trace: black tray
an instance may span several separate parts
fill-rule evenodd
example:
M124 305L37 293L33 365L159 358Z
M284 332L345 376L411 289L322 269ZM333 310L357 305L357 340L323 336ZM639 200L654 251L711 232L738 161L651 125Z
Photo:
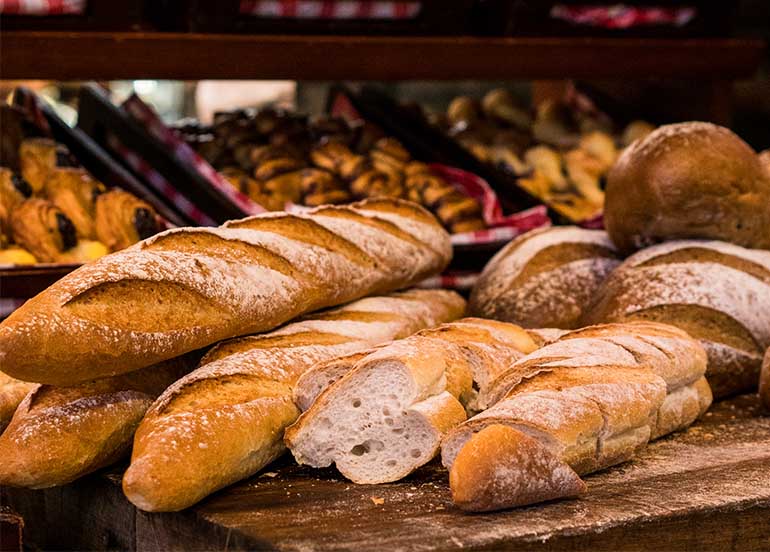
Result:
M219 223L247 216L245 212L231 201L192 166L176 158L168 148L148 132L126 112L113 104L103 89L94 83L81 87L78 127L117 159L121 161L121 154L113 150L108 141L109 134L113 135L123 144L143 159L158 173L174 186L178 192L184 196L201 211ZM187 225L196 225L181 210L167 199L163 198L168 207L174 209L187 221ZM147 188L152 188L145 175L135 172L127 166L136 177L146 183Z

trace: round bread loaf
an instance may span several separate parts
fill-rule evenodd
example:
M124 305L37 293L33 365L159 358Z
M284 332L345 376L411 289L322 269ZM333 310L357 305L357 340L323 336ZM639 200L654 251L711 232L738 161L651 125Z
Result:
M598 294L596 303L588 309L585 324L637 320L647 320L672 324L679 327L701 341L708 355L707 377L715 397L722 397L739 392L755 389L765 349L770 345L770 251L752 250L723 242L694 240L685 240L665 243L645 249L630 257L608 277Z
M529 232L515 239L495 255L486 266L472 291L469 306L471 312L477 316L512 322L527 328L549 327L567 329L579 328L579 322L584 310L605 278L620 262L614 247L605 232L574 227L554 227Z
M689 122L662 126L644 138L635 142L625 150L608 174L604 219L610 237L621 252L626 253L666 240L690 238L704 238L728 241L745 247L770 248L770 175L753 149L728 129L704 122Z

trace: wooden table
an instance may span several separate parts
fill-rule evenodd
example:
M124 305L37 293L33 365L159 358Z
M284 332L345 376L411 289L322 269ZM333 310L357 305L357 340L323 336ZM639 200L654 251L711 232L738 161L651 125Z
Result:
M292 465L288 460L249 480L221 492L185 512L169 514L149 514L136 510L122 495L119 484L121 470L114 468L62 488L39 491L3 489L3 500L25 517L25 543L45 548L156 550L274 549L295 551L322 550L487 550L491 549L588 550L770 550L770 417L759 415L756 396L750 395L717 404L703 420L685 432L655 442L636 460L587 478L588 492L581 498L490 514L465 515L452 506L445 471L437 465L428 466L401 483L361 487L343 480L334 470L313 470Z

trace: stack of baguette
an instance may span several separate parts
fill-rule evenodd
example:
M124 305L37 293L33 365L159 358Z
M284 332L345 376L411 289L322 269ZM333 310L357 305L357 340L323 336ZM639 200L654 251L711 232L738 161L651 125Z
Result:
M4 483L37 487L62 484L114 460L127 449L134 429L155 397L193 365L198 351L224 338L271 329L289 319L312 310L411 285L447 266L451 253L448 235L431 215L415 205L397 200L374 200L342 208L321 207L305 215L274 214L236 221L217 229L174 229L122 252L105 257L70 274L24 305L0 325L0 362L9 375L3 386L3 404L15 405L24 390L32 389L1 438L0 473ZM270 403L291 405L291 383L310 363L364 348L461 316L465 302L450 292L411 292L388 298L372 298L277 331L273 336L225 343L207 355L204 368L216 373L228 364L237 366L230 379L210 380L198 371L178 385L153 413L176 411L196 401L185 393L192 388L205 394L211 382L223 385L214 391L216 406L246 388L234 384L252 379ZM241 453L271 459L281 447L282 425L294 421L290 416L273 420L264 410L266 426L275 427L275 436L259 450ZM273 372L264 374L257 368L261 354ZM241 363L254 356L252 372ZM246 458L250 470L256 470L254 458ZM16 378L45 385L40 386L19 382Z
M648 441L688 426L706 411L711 402L711 392L705 379L706 355L699 343L682 331L670 326L652 323L634 323L597 326L572 332L516 362L490 386L490 400L493 406L450 431L442 444L442 461L450 471L450 485L455 503L465 510L483 511L522 505L580 493L584 487L578 476L631 459Z
M416 335L370 352L319 366L304 374L295 390L295 402L300 405L313 404L286 433L285 440L298 463L321 467L335 463L341 473L356 483L383 483L401 479L434 457L446 432L466 419L466 409L478 408L478 393L484 393L503 367L537 348L535 341L522 329L513 325L477 319L464 319Z

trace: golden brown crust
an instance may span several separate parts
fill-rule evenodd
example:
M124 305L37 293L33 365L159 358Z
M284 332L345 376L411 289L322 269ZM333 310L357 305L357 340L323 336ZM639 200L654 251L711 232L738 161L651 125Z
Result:
M0 435L8 424L17 408L27 394L35 388L37 384L25 382L12 378L1 372L0 373Z
M723 240L747 247L770 248L770 174L763 168L757 155L748 145L728 129L707 123L692 122L663 126L627 148L608 175L604 219L609 235L624 254L666 239L705 238Z
M481 512L521 506L559 498L574 497L585 492L586 486L574 470L551 452L537 440L516 429L502 425L493 424L472 436L457 456L451 468L449 478L453 502L463 510Z
M153 399L166 387L191 369L200 354L191 354L126 375L93 381L70 387L57 387L35 384L17 410L6 430L0 437L0 485L40 488L62 485L114 462L128 452L133 433Z

